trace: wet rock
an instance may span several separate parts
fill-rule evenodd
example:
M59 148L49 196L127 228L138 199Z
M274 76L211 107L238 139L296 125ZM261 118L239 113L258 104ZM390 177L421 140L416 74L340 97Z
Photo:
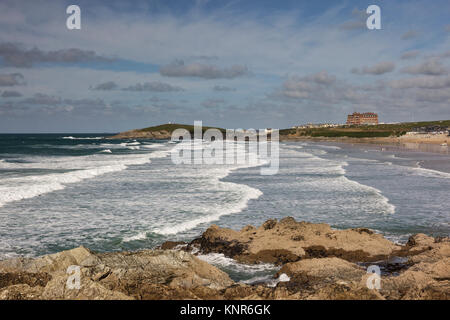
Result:
M160 245L162 246L158 247L163 250L171 250L177 247L180 247L188 244L184 243L186 242L180 241L167 241Z
M274 228L277 223L277 221L273 219L270 219L263 223L262 228L265 230L269 230Z
M330 282L334 283L341 282L345 282L349 283L354 282L359 282L366 273L365 269L353 263L334 257L332 258L308 259L286 264L281 268L277 275L285 273L290 277L290 281L301 283L305 282L312 283L321 283Z
M39 286L43 287L51 280L51 276L47 273L40 273L18 272L8 272L4 273L0 273L0 288L2 288L18 284L25 284L31 287Z
M412 236L406 245L399 246L366 228L342 230L333 230L329 225L298 222L289 217L278 221L270 220L259 227L247 226L239 231L211 226L198 238L181 250L174 250L185 243L167 241L159 249L128 252L95 253L86 248L82 247L36 258L18 258L0 261L0 299L211 299L430 299L450 299L450 238L434 238L421 234ZM280 270L268 284L260 282L251 284L236 283L224 272L189 253L193 248L199 249L204 253L221 253L242 263L254 264L260 262L267 262L280 265ZM373 264L382 269L380 287L370 288L368 281L373 274L367 272L367 267ZM69 266L79 266L80 286L74 288L67 285L73 274L66 273Z
M328 224L318 224L295 221L291 216L278 221L272 219L265 222L258 228L252 228L246 227L239 231L213 226L207 229L201 237L193 241L191 245L196 246L204 253L215 252L222 253L239 261L249 263L267 262L281 264L306 258L337 257L350 261L376 261L386 259L401 248L397 245L368 229L363 228L343 230L333 230Z
M20 258L0 261L0 296L4 299L174 299L195 299L218 296L218 292L233 284L228 275L216 268L188 253L183 251L163 250L147 250L135 252L94 253L85 248L82 247L33 259ZM70 275L67 272L67 268L72 265L80 266L80 287L74 289L66 285Z

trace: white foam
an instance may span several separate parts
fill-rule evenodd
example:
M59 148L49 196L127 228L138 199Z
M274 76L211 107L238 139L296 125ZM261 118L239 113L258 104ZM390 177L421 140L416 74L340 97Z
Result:
M313 145L315 146L328 149L337 150L341 150L342 148L337 146L325 145Z
M221 190L233 192L240 194L241 198L237 201L231 204L226 204L222 206L217 206L203 209L205 215L186 221L185 222L154 229L153 232L164 235L175 234L193 229L200 225L218 220L223 216L238 213L245 209L247 206L249 201L259 198L263 193L258 189L242 184L220 181L224 178L229 175L232 171L244 168L254 167L263 165L268 162L260 161L255 157L255 161L251 161L245 164L230 166L221 165L215 168L205 167L205 171L209 176L210 183L220 186ZM175 146L174 149L189 147L189 145L181 143ZM237 152L238 156L245 157L246 153L244 152ZM198 175L198 171L192 171L193 174ZM241 151L246 149L242 147Z
M303 174L337 174L338 176L334 177L315 179L308 181L305 180L301 182L306 187L314 187L319 190L323 188L329 191L342 191L344 190L350 193L355 193L362 192L374 195L374 200L371 205L374 208L379 212L385 214L394 214L396 209L395 205L391 204L388 198L384 196L380 190L370 186L365 185L350 179L345 176L346 172L344 168L348 163L344 161L340 161L324 159L307 152L294 151L295 153L300 154L303 161L297 170Z
M227 257L221 253L210 253L208 254L201 254L197 255L197 258L214 265L218 265L224 267L229 267L231 266L238 270L242 271L251 272L258 272L270 270L276 270L280 268L273 264L267 263L251 264L242 264L231 258Z
M156 152L144 155L109 156L103 155L80 157L61 157L56 159L50 158L46 161L35 163L15 164L24 167L59 169L67 169L72 171L61 173L56 173L18 177L2 179L0 183L0 207L8 203L31 198L47 193L64 189L66 184L71 184L80 182L84 180L108 173L121 171L132 165L139 165L149 163L151 158L166 157L168 152Z
M175 234L189 230L193 229L198 226L202 224L209 223L218 220L223 216L241 212L241 211L247 207L249 201L255 199L259 198L263 193L258 189L254 188L244 185L228 182L221 182L228 185L233 191L239 190L243 195L240 201L230 206L225 207L216 209L217 211L211 214L207 215L184 222L176 225L159 228L155 229L153 232L163 235L168 235Z
M97 140L105 138L103 137L81 137L65 136L67 137L62 137L62 139L77 140Z
M394 154L390 155L387 156L394 159L405 160L411 160L409 159L400 157Z
M105 149L99 152L103 153L111 153L113 152L109 149Z
M388 198L384 196L380 190L376 188L362 184L353 180L351 180L344 176L343 178L347 184L348 185L354 186L368 193L373 193L378 196L377 197L378 201L374 202L372 206L380 210L380 213L394 214L396 209L395 205L394 205L390 203Z
M281 282L288 282L290 281L290 277L284 273L282 273L279 277L275 279L271 276L270 275L262 276L256 276L251 278L247 280L239 281L242 283L248 284L263 283L267 286L270 287L276 287L277 284Z
M440 171L436 170L423 168L419 166L420 167L413 168L409 168L409 172L415 175L424 176L424 177L441 178L446 178L446 179L450 178L450 173Z
M164 146L164 145L159 143L155 143L153 144L145 144L141 145L142 148L151 149L160 148Z
M124 237L122 241L125 242L129 242L133 241L142 240L146 239L147 235L147 232L141 232L136 235L127 237Z

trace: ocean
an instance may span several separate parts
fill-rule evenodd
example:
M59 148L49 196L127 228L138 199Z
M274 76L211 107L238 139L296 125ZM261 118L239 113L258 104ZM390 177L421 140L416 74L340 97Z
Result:
M300 221L329 223L333 228L367 227L397 242L404 243L411 234L424 233L436 236L448 236L450 232L450 209L449 202L450 180L450 154L415 152L372 146L306 142L280 142L278 174L266 176L260 174L260 164L212 165L175 165L171 160L170 151L177 145L167 141L139 140L108 140L106 135L90 134L1 134L0 140L0 259L17 256L39 256L83 245L95 251L135 250L154 247L167 240L192 240L213 224L238 230L249 224L258 226L267 219L291 216ZM203 258L233 273L246 272L253 277L268 271L270 266L252 266L243 271L241 266L220 255L211 255Z

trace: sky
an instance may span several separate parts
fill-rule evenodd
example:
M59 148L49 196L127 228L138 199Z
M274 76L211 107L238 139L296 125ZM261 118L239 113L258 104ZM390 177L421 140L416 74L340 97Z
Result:
M51 132L116 132L171 122L190 124L199 119L204 125L228 128L286 128L306 123L344 123L349 112L377 112L381 122L413 121L450 119L450 4L448 0L418 1L337 1L213 0L81 1L1 0L0 5L0 133ZM81 8L81 30L68 30L66 8L74 3ZM368 5L378 5L381 10L381 30L369 30L366 25Z

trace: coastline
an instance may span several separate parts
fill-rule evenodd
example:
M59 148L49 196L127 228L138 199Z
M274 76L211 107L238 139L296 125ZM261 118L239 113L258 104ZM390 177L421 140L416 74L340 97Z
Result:
M444 154L450 154L450 137L440 137L440 139L433 140L423 139L417 139L395 138L391 137L387 138L382 137L370 138L352 138L348 137L330 138L322 137L288 136L280 136L280 141L285 142L327 142L351 145L355 144L358 145L363 145L372 146L374 145L386 148L392 148L393 150L426 152ZM447 143L447 146L442 146L441 143Z
M199 237L189 243L167 242L155 249L130 252L95 253L82 247L36 258L17 258L0 261L0 300L79 299L83 300L102 299L125 300L196 299L238 300L247 299L308 300L312 299L331 300L341 299L386 300L450 300L450 238L434 238L421 234L412 235L406 245L399 245L366 228L336 230L323 223L298 222L288 216L279 221L270 219L258 227L248 226L238 231L212 225ZM245 283L233 281L227 273L199 258L199 254L219 254L249 266L267 263L280 266L268 282ZM67 288L71 275L67 273L68 267L79 267L79 287ZM373 286L372 273L366 270L369 266L381 268L380 286Z

